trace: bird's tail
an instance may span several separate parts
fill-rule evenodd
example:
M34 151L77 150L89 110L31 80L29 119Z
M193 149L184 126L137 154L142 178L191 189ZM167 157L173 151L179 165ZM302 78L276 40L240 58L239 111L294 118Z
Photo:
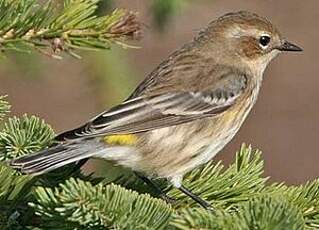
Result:
M33 154L27 155L13 160L9 162L10 166L24 173L35 175L39 175L53 170L71 163L79 161L90 157L95 155L95 154L103 149L103 144L92 140L85 141L68 143L58 145Z

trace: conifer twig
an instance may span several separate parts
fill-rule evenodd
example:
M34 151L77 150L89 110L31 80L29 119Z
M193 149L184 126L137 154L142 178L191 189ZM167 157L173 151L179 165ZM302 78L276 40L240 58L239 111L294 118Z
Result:
M12 50L25 52L29 52L34 49L54 58L61 58L60 54L64 52L76 57L80 57L73 50L94 50L109 49L112 43L120 44L124 47L130 47L124 42L129 39L139 39L141 32L141 24L137 19L136 13L121 9L114 10L111 14L104 16L96 16L95 13L99 0L64 0L63 9L59 10L55 1L51 0L41 5L37 0L0 0L0 47L2 51Z

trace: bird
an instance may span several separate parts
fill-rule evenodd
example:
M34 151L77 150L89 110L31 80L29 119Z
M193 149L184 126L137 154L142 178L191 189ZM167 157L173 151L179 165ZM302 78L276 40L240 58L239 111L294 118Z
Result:
M9 161L10 166L27 174L40 175L69 164L79 162L89 158L101 158L130 169L146 183L158 191L164 198L168 197L153 180L157 178L163 178L204 208L209 208L210 204L195 194L183 185L183 176L188 172L211 160L231 141L242 125L255 103L261 87L265 69L271 61L280 53L287 51L303 51L300 47L284 39L280 32L269 20L254 13L246 11L239 11L226 14L212 21L193 38L179 49L173 52L150 73L145 78L126 100L94 117L80 127L59 134L55 139L58 143L39 152L30 154Z

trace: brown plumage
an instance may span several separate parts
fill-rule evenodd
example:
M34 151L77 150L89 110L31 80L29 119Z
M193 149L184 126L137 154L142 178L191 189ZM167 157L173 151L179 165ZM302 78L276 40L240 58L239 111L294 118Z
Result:
M191 41L173 53L145 78L128 99L121 104L97 116L81 127L61 134L57 138L61 144L43 151L14 160L9 164L23 172L38 175L76 161L91 157L103 158L132 169L137 172L145 174L144 180L151 184L148 178L159 177L167 179L203 206L208 207L207 203L194 195L182 186L183 175L194 168L212 159L235 135L244 121L255 102L260 88L264 71L269 62L282 51L300 51L300 48L282 39L277 29L267 20L255 14L247 12L229 13L212 22Z

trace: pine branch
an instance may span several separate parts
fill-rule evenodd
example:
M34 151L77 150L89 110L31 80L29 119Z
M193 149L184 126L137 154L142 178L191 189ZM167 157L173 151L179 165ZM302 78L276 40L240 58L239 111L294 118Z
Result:
M290 204L290 203L278 197L273 197L266 196L249 199L249 201L241 203L234 212L230 212L220 211L212 212L201 209L184 209L177 214L175 214L171 224L174 228L183 230L192 229L214 229L218 230L229 229L247 230L254 229L259 229L280 230L285 229L296 230L303 229L305 224L302 216L298 209Z
M109 49L112 43L119 44L124 47L130 47L123 42L128 39L136 39L140 36L141 28L141 23L138 22L135 13L124 10L116 10L109 15L97 17L95 14L99 0L64 0L63 10L59 10L57 6L53 6L55 1L48 1L43 4L37 4L37 0L0 0L0 46L2 51L11 50L26 52L35 49L54 58L61 58L58 53L65 52L75 57L79 57L73 50L94 50Z
M20 193L23 189L26 184L32 179L32 177L25 175L21 176L16 174L13 170L5 166L0 164L0 202L4 202L11 201L17 199ZM28 197L29 190L28 192L23 194L24 198Z
M0 164L0 225L0 229L24 229L24 223L28 223L30 220L30 216L34 215L25 203L32 198L32 188L34 180L31 176L25 175L19 175L14 171L10 168L4 165L5 164Z
M44 121L34 116L29 117L25 115L21 118L14 117L9 119L7 123L4 124L4 128L0 132L0 161L4 161L18 157L28 153L36 152L50 145L54 136L54 132L51 127L44 123Z
M71 179L54 190L50 188L38 187L35 192L37 203L30 203L31 206L35 208L36 214L40 215L46 229L74 229L93 228L100 229L104 228L117 229L163 229L167 226L172 211L168 205L163 201L152 198L148 195L140 195L136 192L130 191L113 184L105 185L99 184L95 186L88 182L77 180Z
M287 186L283 184L274 184L270 186L265 188L265 191L272 195L276 196L281 195L292 204L298 208L303 215L307 227L312 228L319 228L319 178L311 182L307 182L305 185L295 186Z

